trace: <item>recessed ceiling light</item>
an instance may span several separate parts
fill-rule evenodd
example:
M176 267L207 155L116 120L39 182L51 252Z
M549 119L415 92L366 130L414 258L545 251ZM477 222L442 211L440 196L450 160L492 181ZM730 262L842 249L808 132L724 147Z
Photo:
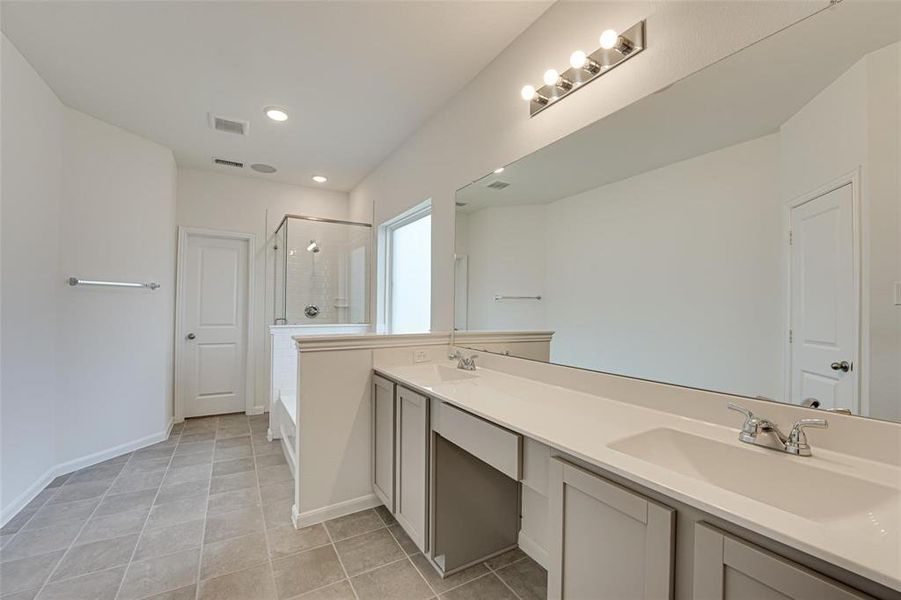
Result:
M251 165L251 169L258 172L268 174L274 173L278 170L274 166L262 163L256 163Z
M500 167L494 170L495 175L496 174L502 173L505 169L504 167Z
M287 120L288 116L287 112L283 109L276 107L267 107L264 112L268 118L274 121L279 122L283 122Z
M317 182L318 183L324 183L328 181L328 178L324 176L320 175L316 175L312 177L313 181Z

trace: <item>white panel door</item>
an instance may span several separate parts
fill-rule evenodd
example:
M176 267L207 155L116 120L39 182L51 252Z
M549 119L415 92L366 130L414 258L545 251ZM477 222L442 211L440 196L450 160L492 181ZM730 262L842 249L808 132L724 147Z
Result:
M247 327L246 318L248 295L248 240L189 233L183 248L182 311L181 329L177 343L181 344L179 372L180 396L185 417L241 412L245 411Z
M822 408L848 408L857 413L856 398L858 381L856 360L858 315L856 297L853 207L852 187L850 183L791 209L792 244L791 249L791 402L799 404L808 398L818 399Z

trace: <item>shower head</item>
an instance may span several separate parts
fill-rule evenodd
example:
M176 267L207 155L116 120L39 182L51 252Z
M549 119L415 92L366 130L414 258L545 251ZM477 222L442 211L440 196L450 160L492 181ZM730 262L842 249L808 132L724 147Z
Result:
M321 250L318 244L315 240L310 240L310 242L306 248L307 252L317 253Z

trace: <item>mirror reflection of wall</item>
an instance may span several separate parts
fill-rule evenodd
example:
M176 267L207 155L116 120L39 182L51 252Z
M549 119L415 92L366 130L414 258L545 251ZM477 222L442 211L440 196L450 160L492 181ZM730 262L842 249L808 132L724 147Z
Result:
M457 327L470 330L553 330L549 356L552 362L695 387L799 403L814 397L825 408L843 408L882 419L901 419L901 75L901 14L898 3L843 5L801 23L463 189L458 194L456 254L466 258L465 295L457 287ZM541 296L541 300L495 300L496 295Z

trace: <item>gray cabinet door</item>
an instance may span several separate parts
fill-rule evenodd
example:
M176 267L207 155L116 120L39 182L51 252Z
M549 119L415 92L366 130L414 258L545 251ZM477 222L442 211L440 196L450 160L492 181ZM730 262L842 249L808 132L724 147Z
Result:
M395 478L395 383L373 374L372 379L372 487L374 492L388 509L393 513L395 512L394 498Z
M674 511L558 458L550 460L548 476L550 496L549 527L549 570L548 595L549 599L578 600L602 598L639 600L644 599L667 599L672 597L673 575Z
M423 553L427 550L428 479L429 447L428 443L430 430L429 411L429 401L426 397L397 385L396 422L396 469L395 518Z
M703 523L695 524L693 591L693 600L859 600L870 597L795 563L742 540L733 537Z

